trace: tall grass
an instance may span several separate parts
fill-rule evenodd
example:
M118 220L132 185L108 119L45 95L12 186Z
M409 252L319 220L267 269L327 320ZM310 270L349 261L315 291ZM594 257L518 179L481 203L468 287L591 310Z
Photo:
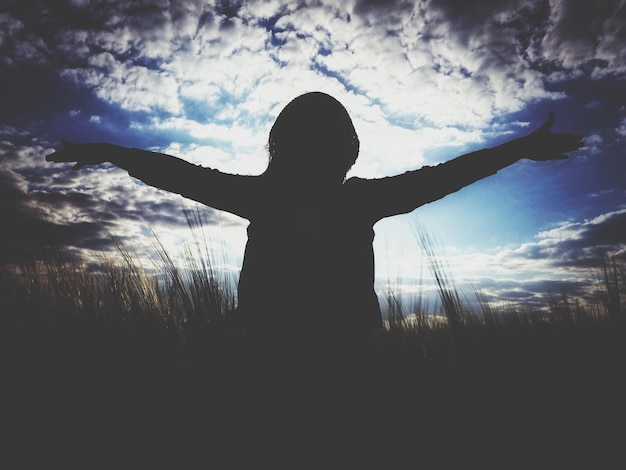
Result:
M117 261L102 258L96 268L84 261L64 256L61 251L52 251L43 259L33 259L18 266L4 266L0 274L0 292L3 302L3 321L30 322L38 320L52 322L107 322L120 325L150 324L154 328L161 328L184 345L195 338L197 347L203 340L217 342L217 335L239 335L235 312L236 298L233 279L221 279L214 267L201 212L187 211L186 215L191 237L184 250L182 261L171 255L155 235L152 241L157 257L155 261L158 272L148 272L130 251L117 243ZM595 305L590 305L563 292L559 295L545 294L547 311L522 310L513 306L499 309L476 287L474 292L480 311L473 310L447 274L443 259L427 232L421 230L418 237L439 294L440 304L428 310L423 299L419 297L409 309L392 290L387 293L383 307L386 319L383 335L387 341L398 341L424 358L442 347L432 344L432 337L444 338L451 345L478 331L526 330L567 325L602 325L623 323L626 288L626 268L618 258L605 255L600 259L598 301Z
M236 426L238 443L243 432L256 424L255 440L268 433L267 422L283 428L282 440L305 436L319 447L320 436L332 435L346 443L347 429L359 436L358 453L377 446L384 435L393 436L394 448L442 449L437 455L438 461L448 455L467 457L468 450L481 449L494 456L500 449L511 449L519 457L539 442L569 446L583 435L606 442L621 411L624 389L621 380L626 359L625 266L617 257L603 257L597 276L598 303L591 305L567 294L546 295L547 311L522 310L512 307L499 308L476 288L479 310L474 312L446 273L444 262L427 234L419 237L440 295L440 305L430 305L421 297L407 307L392 290L385 298L386 324L357 375L348 372L349 362L343 362L333 375L315 375L319 380L298 388L292 368L270 376L253 360L254 350L238 349L245 344L235 312L236 299L232 280L220 278L213 264L200 213L186 213L191 236L181 260L171 254L154 238L157 272L146 269L129 250L118 243L118 260L103 259L95 266L63 255L62 251L0 270L0 343L5 389L15 388L14 396L3 402L22 403L18 423L30 414L39 427L50 409L58 410L52 423L68 420L67 411L105 409L88 429L107 429L99 437L105 443L139 407L145 411L142 433L153 427L169 439L182 433L191 441L197 437L178 420L203 416L200 427L219 421L221 434ZM163 421L166 413L177 418L175 427L164 429L154 424ZM419 431L420 439L405 440L411 431ZM151 371L149 386L142 386L146 371ZM348 379L357 377L356 385L347 387Z

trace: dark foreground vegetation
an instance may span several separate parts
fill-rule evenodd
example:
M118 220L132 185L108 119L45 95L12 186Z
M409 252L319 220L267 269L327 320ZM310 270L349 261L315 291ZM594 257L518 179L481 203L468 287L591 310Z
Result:
M585 306L566 296L549 299L546 312L497 311L484 302L480 312L470 311L439 271L441 306L446 319L436 321L431 313L418 311L409 319L389 300L387 328L366 343L329 351L326 344L300 355L297 340L273 341L270 347L246 344L233 311L235 300L232 290L215 278L212 268L193 255L182 270L162 251L163 273L150 277L122 249L123 263L103 262L99 271L53 257L3 270L0 280L1 315L2 399L3 455L28 467L33 458L51 468L53 462L87 468L188 468L191 461L207 468L378 468L588 468L623 468L626 337L625 266L608 258L598 272L604 288L597 304Z

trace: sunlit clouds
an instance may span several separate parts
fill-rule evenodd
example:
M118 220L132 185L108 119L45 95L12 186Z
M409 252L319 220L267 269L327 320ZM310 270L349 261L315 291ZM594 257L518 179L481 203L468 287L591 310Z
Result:
M88 256L115 255L112 237L138 253L150 253L153 233L176 251L190 238L184 213L198 204L144 185L109 166L72 173L69 166L44 164L43 157L64 138L79 141L105 141L172 154L194 163L230 173L261 174L267 165L267 136L275 117L294 96L317 89L335 96L348 108L361 142L361 154L348 176L382 177L437 163L523 134L539 126L549 110L555 112L557 130L585 133L587 147L567 161L541 166L521 165L422 210L376 226L377 285L382 289L391 282L408 295L427 288L420 278L429 276L413 230L417 220L439 240L452 276L469 294L476 285L503 302L539 302L546 289L556 289L559 281L579 290L589 276L590 260L601 251L623 255L626 244L624 145L626 141L626 22L624 1L494 0L473 3L453 0L378 1L358 0L304 2L203 0L163 1L8 1L0 8L0 72L5 85L0 93L0 209L11 243L1 251L3 263L18 260L26 243L33 250L57 244ZM212 249L227 252L224 269L236 270L244 247L246 220L204 208Z

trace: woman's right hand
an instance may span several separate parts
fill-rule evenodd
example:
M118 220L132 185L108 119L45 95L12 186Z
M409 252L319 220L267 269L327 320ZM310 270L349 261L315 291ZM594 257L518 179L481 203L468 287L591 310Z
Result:
M511 144L516 146L513 152L524 158L536 161L541 161L566 159L568 153L584 147L583 136L578 134L560 133L555 133L550 130L554 122L554 114L550 112L546 121L542 126L527 136L512 141Z
M62 147L54 152L46 156L46 161L51 162L59 163L76 162L71 170L77 170L85 166L98 165L106 162L110 162L112 158L122 147L113 144L103 143L77 143L61 140Z

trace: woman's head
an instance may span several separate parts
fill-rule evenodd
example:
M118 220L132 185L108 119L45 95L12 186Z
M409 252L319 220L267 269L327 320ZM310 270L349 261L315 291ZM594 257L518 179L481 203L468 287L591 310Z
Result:
M299 172L304 172L311 177L332 178L343 179L357 158L359 150L359 140L348 112L341 103L329 95L319 92L311 92L299 96L290 102L279 114L270 132L268 144L270 159L269 171L290 177Z

